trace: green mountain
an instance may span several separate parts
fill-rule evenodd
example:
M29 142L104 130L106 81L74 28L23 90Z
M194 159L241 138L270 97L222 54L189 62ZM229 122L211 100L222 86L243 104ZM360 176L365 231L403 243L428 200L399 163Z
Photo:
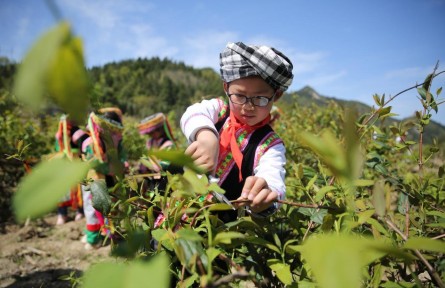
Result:
M91 96L93 108L113 105L120 107L125 114L140 118L158 112L168 113L172 112L179 118L187 106L194 102L224 94L219 74L209 68L198 69L180 62L155 57L150 59L141 58L110 63L89 69L92 84L94 88ZM280 101L289 104L297 103L304 106L314 105L325 106L332 100L343 106L354 107L360 115L371 111L371 107L358 101L349 101L321 95L309 85L297 91L285 94ZM11 93L12 83L17 64L10 62L6 57L0 57L0 97ZM440 142L445 143L445 127L431 120L431 124L427 126L425 133L425 143L431 143L433 137L437 138ZM0 108L4 108L12 103L2 100L0 104ZM415 137L419 134L413 127L409 134ZM387 123L401 122L395 119L387 119ZM402 119L406 121L411 119Z
M313 104L317 106L327 106L330 101L334 101L343 107L347 107L355 109L360 115L368 113L372 110L372 107L361 102L357 101L353 101L343 100L332 97L323 96L310 86L306 86L295 92L285 94L280 101L286 102L288 104L297 103L303 106L309 106ZM445 127L439 123L432 120L426 127L424 133L424 143L429 144L433 143L433 138L437 139L439 143L445 143ZM402 122L417 122L414 116L400 120L393 118L389 118L386 122L386 124L396 124ZM415 126L408 130L408 139L413 139L418 140L419 132Z

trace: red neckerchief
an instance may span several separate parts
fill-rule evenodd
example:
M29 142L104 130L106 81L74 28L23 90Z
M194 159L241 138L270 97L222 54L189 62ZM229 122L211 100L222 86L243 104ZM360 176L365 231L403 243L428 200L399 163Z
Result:
M246 130L248 134L257 129L269 123L271 116L266 117L263 121L253 126L241 123L235 116L231 110L230 112L230 116L227 127L223 130L220 136L220 155L225 155L228 149L230 149L234 160L239 169L239 180L241 183L242 177L242 173L241 168L243 157L243 155L237 142L236 136L236 132L240 129Z

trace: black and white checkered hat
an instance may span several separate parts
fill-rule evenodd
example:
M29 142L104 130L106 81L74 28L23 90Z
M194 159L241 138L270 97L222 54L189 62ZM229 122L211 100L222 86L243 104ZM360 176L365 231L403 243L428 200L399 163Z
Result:
M289 59L279 51L271 47L265 46L256 46L252 45L248 46L241 42L237 42L235 43L228 43L225 49L220 55L220 66L221 78L226 82L230 82L234 80L250 76L257 75L261 76L270 86L276 90L286 91L292 82L293 76L292 71L293 65Z

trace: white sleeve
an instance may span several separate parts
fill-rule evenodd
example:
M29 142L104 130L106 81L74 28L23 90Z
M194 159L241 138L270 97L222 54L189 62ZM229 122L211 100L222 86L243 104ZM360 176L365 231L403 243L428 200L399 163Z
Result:
M266 151L261 157L259 162L257 166L254 170L254 175L265 179L270 189L278 193L278 200L284 200L285 196L286 189L285 184L285 169L284 167L286 162L285 151L285 146L282 144L277 144Z
M218 120L218 115L222 108L223 103L219 98L215 98L210 100L203 100L202 102L194 104L188 107L182 116L180 123L182 131L186 137L189 143L190 143L196 140L195 137L196 133L201 129L206 128L212 129L217 136L219 134L214 125Z

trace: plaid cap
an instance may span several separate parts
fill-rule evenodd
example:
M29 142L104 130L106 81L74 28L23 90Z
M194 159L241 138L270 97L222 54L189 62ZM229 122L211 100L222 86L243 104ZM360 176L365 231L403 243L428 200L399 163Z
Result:
M291 84L293 77L292 70L293 66L290 60L283 54L279 51L271 47L265 46L256 46L252 45L248 46L241 42L237 42L235 43L228 43L225 50L220 55L220 67L221 77L223 81L228 82L249 76L258 75L262 77L273 89L277 90L286 91Z

